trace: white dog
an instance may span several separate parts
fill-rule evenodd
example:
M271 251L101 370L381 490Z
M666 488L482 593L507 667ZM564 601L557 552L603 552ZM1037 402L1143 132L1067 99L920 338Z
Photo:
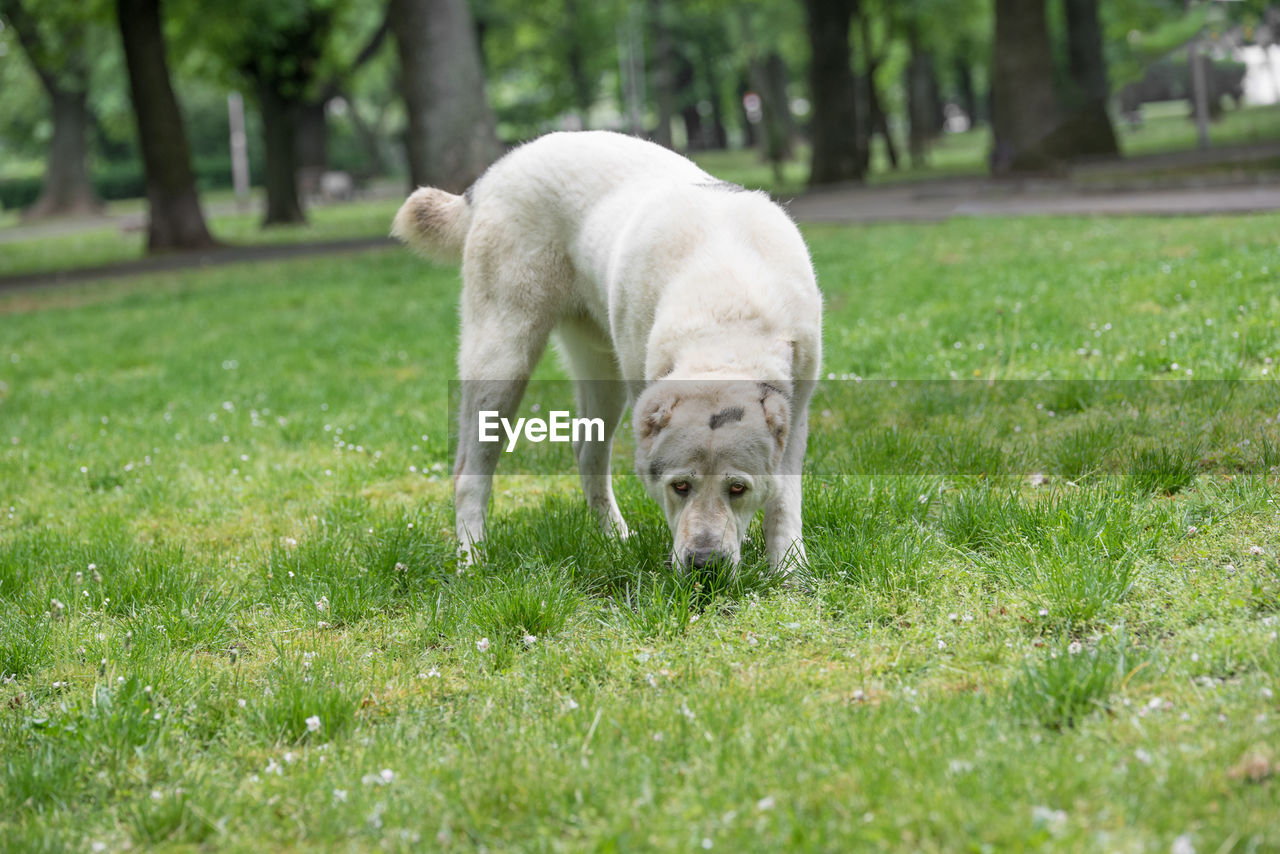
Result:
M628 535L614 497L609 471L612 434L631 403L637 440L637 471L651 496L662 506L673 535L672 561L680 568L700 568L712 563L737 564L750 521L762 507L769 565L784 571L803 560L800 469L806 443L807 408L820 368L822 302L806 247L791 219L765 195L716 180L685 158L654 144L612 132L551 133L513 151L494 164L462 197L427 187L410 196L394 219L393 234L423 254L445 260L462 256L460 369L462 384L458 447L454 473L456 529L465 556L475 560L501 445L479 441L481 411L514 414L531 373L553 332L577 391L578 414L604 421L604 440L573 443L585 498L607 531Z

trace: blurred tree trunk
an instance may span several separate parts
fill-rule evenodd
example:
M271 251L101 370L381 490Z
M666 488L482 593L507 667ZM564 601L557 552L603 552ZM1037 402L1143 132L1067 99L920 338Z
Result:
M921 46L918 24L913 20L908 24L907 37L910 53L910 57L905 74L905 87L907 95L907 113L909 129L909 150L913 166L918 168L925 165L927 153L927 143L936 137L942 128L942 114L939 90L932 55Z
M663 0L649 0L649 13L654 35L653 88L655 95L657 111L657 122L653 136L654 142L669 148L673 147L671 124L675 112L674 105L674 87L675 83L670 32L664 17L664 9Z
M708 44L698 44L698 60L709 95L710 113L708 117L710 124L708 135L708 147L715 150L722 150L728 147L728 134L724 119L724 110L722 99L721 80L717 73L713 56L713 50Z
M385 16L349 66L336 73L320 87L317 95L303 101L300 106L297 131L297 165L304 196L319 193L320 176L331 167L328 152L329 128L327 108L330 102L338 98L345 100L357 134L375 172L382 172L383 158L376 144L370 146L369 130L357 113L354 101L344 93L344 82L379 53L389 30L389 23Z
M466 0L391 0L388 14L401 58L403 90L408 114L407 143L411 180L416 185L433 185L456 193L466 189L503 151L496 135L494 118L485 96L484 81L473 22Z
M749 66L752 84L761 101L762 118L760 123L764 134L760 138L765 159L774 167L775 177L781 178L781 164L792 156L792 140L795 132L786 90L787 74L785 63L777 51L771 51L763 61L753 57Z
M115 5L129 79L130 90L146 178L149 209L148 226L148 252L208 248L217 245L209 233L200 207L185 129L171 83L167 63L159 0L116 0Z
M88 167L89 152L88 139L92 119L87 106L89 76L83 51L75 48L62 52L61 62L42 40L36 23L20 0L0 0L0 13L12 27L49 100L53 131L49 145L41 194L34 204L22 213L26 219L93 213L101 209L101 203L93 190ZM76 33L62 34L70 47L84 42L83 22Z
M262 119L265 160L264 174L267 203L263 226L304 223L306 219L299 190L300 145L299 132L304 110L309 99L318 100L316 119L323 128L325 98L317 81L319 63L333 22L333 11L329 8L307 6L304 12L277 23L267 34L272 41L289 46L288 54L255 50L243 62L240 71L252 84Z
M858 111L857 85L851 68L850 27L857 5L856 0L805 0L808 35L811 48L810 76L812 161L809 183L814 185L863 180L865 173L863 166L866 140Z
M979 103L974 90L972 71L967 55L967 47L962 45L953 62L953 67L956 81L958 105L966 115L971 126L976 126L982 117L979 113Z
M739 116L744 133L744 145L748 148L755 148L759 143L759 129L757 124L752 122L750 114L746 107L746 96L753 91L750 80L750 68L740 71L737 89L737 104Z
M299 98L281 91L274 81L259 78L256 82L256 93L262 119L265 156L264 176L267 204L263 226L304 223L306 219L300 198L298 178L299 166L299 123L304 104Z
M589 126L589 114L595 100L595 85L587 70L586 46L569 31L565 47L567 68L580 127L584 129ZM566 20L573 21L580 16L580 0L564 0L564 13Z
M1073 85L1067 118L1056 136L1062 152L1074 156L1118 156L1120 151L1108 109L1110 90L1096 0L1063 0L1067 30L1068 70Z
M330 96L327 92L319 98L308 100L300 104L298 115L297 140L297 157L299 168L325 170L329 167L328 150L328 126L326 106Z
M46 90L52 105L53 131L49 146L41 195L32 206L22 213L26 219L93 213L101 210L102 205L93 189L88 168L88 133L90 117L87 105L87 90L74 91L59 88Z
M1054 85L1053 57L1047 31L1044 0L995 0L995 35L993 49L992 100L994 149L991 160L993 174L1025 171L1037 171L1051 167L1056 161L1049 138L1059 124L1060 116Z
M388 171L385 157L383 152L381 136L360 113L355 100L344 93L338 92L349 103L349 114L356 132L369 163L369 171L376 175L383 175Z
M869 171L870 150L870 136L877 133L881 135L891 169L896 171L899 167L899 159L897 149L882 104L875 78L876 73L884 58L875 51L870 28L870 17L859 12L858 19L865 69L865 80L868 136L867 155L863 165L864 171Z
M698 109L698 100L695 87L695 70L693 64L683 52L675 51L673 55L675 70L675 90L679 95L679 112L686 131L686 146L688 150L703 150L708 149L707 132Z
M301 102L298 107L296 134L296 157L299 188L304 197L313 197L320 192L320 176L329 169L328 148L328 122L326 106L331 94L325 92L318 97Z

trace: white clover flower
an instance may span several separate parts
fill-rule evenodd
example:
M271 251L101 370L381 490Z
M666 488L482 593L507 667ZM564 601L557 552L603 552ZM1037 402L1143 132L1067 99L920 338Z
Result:
M315 606L318 612L324 613L329 609L329 601L327 595L325 595L315 602Z
M764 811L773 809L775 806L775 800L773 796L767 796L757 801L756 806L758 810Z
M478 651L483 652L487 652L490 647L490 640L486 637L481 637L475 644Z
M1261 555L1265 554L1265 550L1261 547L1257 545L1251 545L1249 548L1249 553L1253 555Z
M319 716L313 716L307 717L305 722L308 732L318 732L321 727L321 720Z
M248 702L242 698L237 700L237 706L240 708L246 708Z
M1039 824L1047 825L1052 833L1057 834L1067 822L1068 817L1065 811L1037 805L1033 806L1032 813L1033 821Z
M371 773L364 775L361 779L362 783L367 786L371 785L382 786L390 784L394 780L395 774L390 768L385 768L376 774Z
M333 791L333 800L335 803L346 802L348 798L348 794L347 790L335 788Z
M522 639L523 643L527 647L534 645L538 640L537 636L530 634L525 634Z
M1083 649L1083 645L1078 641L1072 641L1068 646L1067 650L1069 654L1074 655L1079 654Z

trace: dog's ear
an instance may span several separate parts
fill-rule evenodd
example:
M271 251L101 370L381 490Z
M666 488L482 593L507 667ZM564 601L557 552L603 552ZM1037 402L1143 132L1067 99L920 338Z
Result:
M638 442L646 452L650 449L655 438L670 422L673 410L678 401L678 397L673 390L659 387L655 385L645 392L637 403L634 416L634 429Z
M760 403L763 409L766 425L774 440L775 465L786 444L790 423L791 406L789 398L776 386L763 382L758 384L761 396Z

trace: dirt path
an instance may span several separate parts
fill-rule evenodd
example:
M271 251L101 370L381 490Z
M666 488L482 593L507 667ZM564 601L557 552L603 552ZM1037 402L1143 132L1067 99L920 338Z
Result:
M1016 184L977 179L870 187L852 187L815 192L793 199L787 207L799 222L860 223L891 221L940 221L955 217L986 217L1042 215L1146 215L1169 216L1249 213L1280 210L1280 184L1129 190L1083 190L1056 182L1027 182Z
M133 276L157 272L216 266L246 262L276 260L376 249L397 245L390 238L378 237L306 243L246 246L231 246L212 250L151 256L130 261L58 271L46 271L0 276L0 292L103 279Z
M813 192L783 202L800 223L930 222L959 217L991 217L1045 215L1103 216L1122 215L1182 216L1186 215L1241 214L1280 210L1280 183L1250 183L1196 187L1120 189L1088 189L1062 181L1005 182L974 178L870 186L850 186ZM157 256L100 266L0 276L0 292L173 270L366 250L394 245L388 238L362 238L345 240L280 245L236 246L211 251ZM76 230L75 221L49 226L61 233Z

